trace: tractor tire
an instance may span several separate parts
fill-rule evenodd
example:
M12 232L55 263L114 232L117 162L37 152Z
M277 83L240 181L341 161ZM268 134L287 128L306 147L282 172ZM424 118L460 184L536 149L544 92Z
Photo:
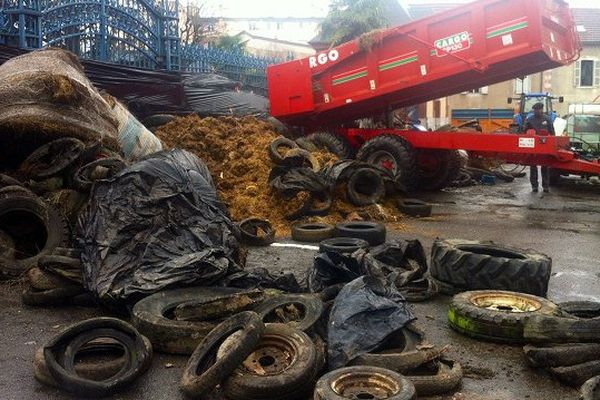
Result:
M317 149L324 149L336 155L341 159L348 159L353 158L354 152L348 140L340 135L328 132L317 132L306 137L306 140L312 143Z
M509 343L521 343L525 342L524 333L526 324L537 315L545 316L555 314L557 306L544 298L521 293L493 290L482 290L462 293L455 296L451 301L448 316L450 327L460 333L478 339L496 342Z
M419 176L416 188L427 191L436 191L450 186L456 180L459 175L461 166L461 158L460 153L456 150L420 150L417 155L418 165L419 170L418 172ZM428 159L433 160L435 165L427 166L423 161Z
M492 242L469 241L463 240L444 240L438 239L433 243L430 273L435 280L443 283L440 288L444 294L450 294L455 291L480 290L504 290L531 294L542 297L546 296L551 270L552 260L544 254L496 245ZM449 293L445 289L448 285L455 288Z
M390 171L394 177L394 181L406 190L410 190L415 187L418 179L418 172L416 154L411 144L401 137L396 135L387 134L375 137L365 143L360 149L357 155L357 159Z

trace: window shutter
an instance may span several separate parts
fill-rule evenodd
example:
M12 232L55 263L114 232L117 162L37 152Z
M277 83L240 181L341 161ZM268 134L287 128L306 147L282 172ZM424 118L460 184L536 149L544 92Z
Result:
M581 78L581 60L579 60L575 63L574 80L574 87L578 87L580 86Z
M481 94L485 94L487 95L489 91L489 87L487 86L485 86L481 88L480 91Z
M600 61L596 60L594 62L594 76L593 83L594 87L596 87L600 86Z

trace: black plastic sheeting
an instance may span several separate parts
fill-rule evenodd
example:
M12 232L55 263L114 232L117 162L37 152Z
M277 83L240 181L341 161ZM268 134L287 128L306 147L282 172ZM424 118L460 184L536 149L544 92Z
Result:
M144 119L155 114L182 114L197 113L201 116L250 115L267 118L269 112L269 103L267 98L253 93L240 91L241 83L213 74L199 74L174 72L162 70L149 70L130 67L123 65L87 60L81 60L87 76L98 89L105 91L123 102L138 119ZM11 58L25 53L27 51L0 45L0 64Z
M302 288L298 282L294 274L290 273L275 274L271 273L265 268L257 268L252 270L246 270L235 273L225 278L222 283L225 287L231 287L249 289L265 289L269 288L281 290L286 292L297 293L303 292Z
M343 287L334 302L331 312L328 327L328 361L330 370L341 368L358 356L376 349L391 334L401 329L415 319L404 298L397 289L394 284L382 279L369 276L364 276L354 280Z
M84 286L106 304L115 305L142 297L149 294L174 287L215 285L226 276L241 271L241 267L237 264L239 257L238 231L232 221L225 206L219 199L208 169L204 163L194 155L183 150L173 150L154 154L124 170L112 179L95 184L90 197L90 203L79 219L75 238L81 252Z

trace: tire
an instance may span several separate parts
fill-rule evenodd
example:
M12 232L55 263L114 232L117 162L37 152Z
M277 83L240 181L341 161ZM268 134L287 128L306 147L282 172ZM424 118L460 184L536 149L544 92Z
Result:
M399 211L406 215L414 217L429 217L432 212L432 205L420 200L414 199L399 199L397 205Z
M351 175L346 185L347 189L348 200L354 205L359 207L377 204L385 195L385 184L380 174L373 169L369 168L360 168Z
M552 262L551 258L543 254L528 250L524 250L497 245L492 242L487 242L460 240L444 240L438 239L433 243L430 273L433 278L459 290L504 290L525 293L545 297L547 293L551 270Z
M426 374L419 375L419 369L406 375L406 376L414 385L418 396L428 397L426 396L441 395L455 391L462 381L463 375L462 367L459 363L443 359L430 362L420 368L426 370Z
M362 239L368 242L370 246L376 246L385 243L386 239L386 228L384 224L373 222L361 221L359 222L352 222L340 223L335 226L335 236L338 237Z
M27 277L32 288L39 291L50 290L72 285L72 283L58 276L48 272L46 272L37 267L32 267L27 273Z
M275 231L272 225L269 221L258 218L248 218L240 222L239 226L241 235L241 241L247 245L258 246L267 246L271 244L275 241ZM258 233L262 231L262 234Z
M327 239L320 242L319 247L319 252L331 252L343 254L351 254L360 249L365 249L369 247L369 243L363 239L340 237L334 237L336 238Z
M323 192L321 193L311 193L307 201L303 204L301 208L286 216L286 220L295 220L305 216L324 216L328 215L330 211L333 204L333 195L329 192Z
M595 360L600 360L600 344L594 343L573 343L575 344L552 345L545 347L539 347L528 345L524 347L524 352L529 364L535 367L545 367L543 368L553 367L570 366Z
M323 303L316 295L306 294L291 294L278 296L267 300L258 305L254 311L258 314L264 323L282 323L299 330L304 331L308 331L321 318L324 308ZM294 319L289 320L286 311L291 314ZM298 311L301 315L292 315ZM294 305L295 309L289 307Z
M151 130L158 128L171 122L177 118L176 116L168 114L156 114L148 117L143 120L143 125Z
M314 400L331 400L364 399L409 400L416 400L416 391L412 382L405 377L393 371L377 367L359 366L347 367L335 370L326 374L317 382L314 394Z
M85 146L80 140L73 138L60 138L52 141L40 147L28 156L19 168L22 173L36 180L44 180L60 174L76 162L84 152Z
M306 150L310 152L315 152L319 150L317 146L312 142L310 141L305 137L302 137L295 139L296 144L302 149Z
M18 277L26 273L28 269L37 264L40 257L50 253L57 247L65 243L68 235L68 229L66 221L60 213L37 198L29 196L14 195L0 199L0 229L10 236L14 240L16 253L25 256L21 258L7 258L0 255L0 274L9 277Z
M0 197L5 197L13 195L34 196L33 197L37 196L32 192L32 191L25 187L20 185L10 185L12 186L7 186L0 188Z
M73 176L73 184L76 189L85 192L89 192L91 189L95 181L102 179L108 179L114 176L124 169L127 165L124 161L118 158L104 158L89 163L79 168ZM98 167L106 169L106 175L101 177L92 177Z
M293 225L291 231L291 236L293 240L301 242L310 242L308 243L318 242L333 237L335 229L333 225L322 223L299 223Z
M247 291L229 295L213 297L207 301L191 301L178 305L172 312L176 320L181 321L193 321L212 320L219 321L237 314L241 312L250 310L265 300L265 292L256 289L255 290Z
M600 375L596 377L589 380L584 383L581 389L581 393L582 395L581 400L600 400Z
M152 349L135 328L123 321L113 318L94 318L73 325L57 335L43 348L44 357L48 370L61 389L82 397L100 397L109 396L126 388L147 370L150 365L152 357ZM124 348L127 360L126 366L110 379L98 381L83 378L77 374L74 365L76 356L80 349L89 342L99 338L109 338L121 343Z
M108 360L103 359L101 362L87 361L89 362L81 361L75 365L75 370L78 375L93 380L102 380L110 378L119 372L123 367L126 361L124 354L120 357ZM49 386L58 387L58 385L48 370L45 360L42 346L35 353L33 364L34 377L40 382ZM78 355L86 354L91 356L95 354L101 355L105 355L107 351L117 351L122 352L122 347L117 344L98 344L93 342L84 345ZM151 343L147 338L143 337L146 348L151 348Z
M579 318L600 318L600 302L584 301L573 301L569 302L558 303L558 306L560 310L569 314L575 316Z
M284 147L290 149L298 148L297 144L292 140L282 136L280 136L271 142L269 149L269 154L272 161L277 165L283 165L285 156L279 153L279 148Z
M181 304L192 301L210 300L216 297L232 294L240 292L240 289L211 287L201 288L178 289L156 293L141 300L134 305L132 312L132 323L144 336L148 337L157 351L174 354L191 354L200 342L215 326L214 322L202 321L197 322L185 321L179 321L168 318L167 314Z
M418 172L415 152L410 143L399 136L389 134L377 136L366 142L360 149L357 155L357 159L390 171L394 177L395 182L403 186L406 190L410 190L415 187L418 177Z
M314 144L317 149L324 149L336 155L341 159L349 159L353 158L354 152L352 147L347 139L340 135L328 132L316 132L306 137L306 140Z
M227 398L239 400L255 400L260 399L283 400L293 400L306 398L314 383L317 374L318 356L315 345L307 334L283 324L267 324L264 336L252 354L246 358L241 366L233 372L224 385L225 393Z
M571 366L559 367L551 368L550 370L553 375L564 384L575 387L580 387L588 380L600 375L600 359L588 362Z
M69 305L74 297L83 293L84 291L83 287L74 285L70 285L48 290L37 290L30 288L26 289L22 294L22 302L26 305L36 307L49 307Z
M600 342L600 318L576 318L572 316L540 315L530 319L525 326L524 336L528 341L538 343L595 343Z
M418 189L429 191L436 191L448 187L458 177L461 166L461 157L458 151L454 150L419 150L417 156L419 168L418 172L419 176L417 186Z
M3 188L7 186L22 186L22 183L15 179L9 176L4 174L0 174L0 188Z
M64 255L51 254L53 255L45 255L40 257L38 261L38 265L41 270L51 274L57 276L74 284L81 285L83 284L83 279L81 266L81 262L77 254L77 258ZM69 254L76 255L73 253L57 248L54 252L62 251Z
M13 240L9 235L4 232L0 230L0 258L11 259L15 259L15 245ZM331 229L333 230L333 226Z
M217 325L201 342L190 357L184 370L180 383L181 390L190 398L203 398L234 371L254 350L263 336L265 327L257 313L247 311L238 314ZM236 340L222 357L218 358L217 353L220 347L227 338L236 332Z
M493 290L483 290L462 293L455 296L451 301L448 315L450 327L460 333L478 339L507 343L524 343L524 326L536 315L551 315L556 312L557 308L555 304L543 298L521 293Z

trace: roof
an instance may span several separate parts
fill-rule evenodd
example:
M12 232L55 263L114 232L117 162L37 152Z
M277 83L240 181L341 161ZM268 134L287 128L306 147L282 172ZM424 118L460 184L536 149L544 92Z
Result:
M572 10L577 26L583 28L578 30L582 43L600 43L600 9L596 8L574 8Z

